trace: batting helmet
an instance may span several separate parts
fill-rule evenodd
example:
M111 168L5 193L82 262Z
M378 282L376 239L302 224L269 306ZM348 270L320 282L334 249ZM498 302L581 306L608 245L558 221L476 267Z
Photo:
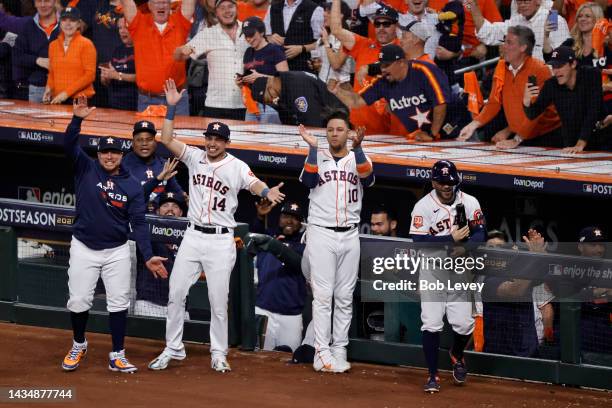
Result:
M455 166L451 161L445 160L440 160L433 165L432 169L431 178L432 180L443 184L456 185L460 183L460 179Z

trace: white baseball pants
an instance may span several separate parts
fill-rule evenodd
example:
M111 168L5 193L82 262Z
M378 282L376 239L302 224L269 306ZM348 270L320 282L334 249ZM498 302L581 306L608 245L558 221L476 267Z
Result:
M131 265L130 256L130 251L128 243L115 248L96 250L91 249L73 236L71 242L68 275L69 300L66 307L72 312L79 313L87 311L92 307L95 288L98 280L101 275L106 290L107 310L111 312L118 312L128 309L130 305L130 269Z
M228 299L230 276L236 260L236 249L234 240L233 231L223 234L206 234L189 227L186 231L176 257L169 283L168 315L166 325L166 353L172 356L180 358L185 356L185 349L182 341L184 326L185 304L188 293L192 285L196 283L202 270L206 273L209 301L211 308L210 339L212 358L225 357L228 351Z
M320 353L330 353L330 342L333 349L344 349L348 344L348 336L352 315L353 294L357 280L360 257L360 245L358 227L345 232L336 232L332 230L314 225L309 225L307 231L306 246L304 255L309 265L310 280L313 293L313 322L315 337L314 347ZM332 337L332 299L334 303L333 324L333 340Z
M267 325L263 350L274 350L276 347L284 345L288 346L294 351L301 343L303 326L301 314L297 315L285 315L271 312L256 306L255 311L256 314L267 316Z

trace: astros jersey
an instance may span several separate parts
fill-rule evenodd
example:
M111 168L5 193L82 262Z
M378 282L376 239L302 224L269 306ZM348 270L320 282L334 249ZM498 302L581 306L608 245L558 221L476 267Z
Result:
M442 204L436 194L436 190L433 190L416 203L412 213L412 219L410 229L410 234L419 235L445 236L450 235L452 226L456 224L456 205L463 202L470 230L484 225L484 217L478 201L475 197L460 191L458 192L454 202L450 205Z
M398 82L390 82L384 79L379 79L369 87L363 89L360 94L368 105L372 104L382 98L387 100L389 109L402 122L409 134L419 129L426 132L430 131L433 115L432 111L435 106L448 103L450 99L450 92L448 80L442 71L434 65L420 60L418 61L411 61L406 78Z
M351 109L350 116L351 122L355 126L365 126L368 134L382 134L389 133L388 121L386 118L386 102L383 100L374 102L371 106L366 106L359 108ZM350 51L344 48L343 51L355 60L355 72L357 72L363 67L378 61L380 50L383 46L376 41L354 34L355 43L353 47ZM374 78L370 76L366 76L363 86L355 78L353 87L355 92L359 92L362 88L371 84ZM399 45L399 40L395 38L392 44Z
M363 194L363 187L357 171L355 157L352 151L347 155L336 162L328 150L319 150L317 156L319 180L317 186L311 189L309 196L310 202L309 206L308 223L325 227L345 227L360 223L360 216Z
M214 163L210 163L204 150L185 145L185 148L179 158L189 168L189 191L190 195L188 217L192 222L198 225L216 225L231 228L236 226L234 214L238 204L237 195L241 189L248 189L259 180L252 172L247 164L228 153L224 159Z

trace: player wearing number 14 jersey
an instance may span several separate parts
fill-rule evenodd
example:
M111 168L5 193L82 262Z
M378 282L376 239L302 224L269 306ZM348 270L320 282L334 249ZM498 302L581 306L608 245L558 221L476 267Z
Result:
M165 369L171 359L182 360L187 356L182 342L185 302L189 290L204 269L206 275L211 313L210 336L212 368L220 372L231 371L226 358L228 350L228 329L227 310L230 275L236 261L236 252L233 230L236 225L234 214L238 204L237 196L240 190L245 189L266 198L274 204L280 203L285 196L279 190L282 184L270 189L251 172L248 165L225 151L229 141L230 131L228 126L221 122L211 122L204 134L206 150L190 147L172 137L174 112L182 94L177 91L174 81L168 79L165 89L168 111L163 127L161 141L168 149L186 165L189 171L190 199L188 214L190 222L176 257L169 285L168 315L166 326L166 346L163 352L149 364L149 368L155 370Z

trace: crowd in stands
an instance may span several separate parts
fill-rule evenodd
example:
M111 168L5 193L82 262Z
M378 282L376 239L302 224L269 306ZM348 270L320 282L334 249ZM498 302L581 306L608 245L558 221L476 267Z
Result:
M321 126L322 115L335 108L349 109L353 126L366 126L366 134L393 134L422 142L450 138L491 141L498 149L512 149L520 145L558 147L574 153L584 150L609 150L612 119L612 83L609 79L612 42L609 1L493 0L448 1L444 0L273 0L35 0L25 1L1 0L0 11L0 96L52 104L69 103L75 96L86 95L96 107L155 112L147 107L164 104L163 82L171 77L180 89L188 89L176 110L179 114L261 122ZM402 59L381 62L382 47L395 44L404 49ZM423 72L426 80L414 79L413 71ZM485 68L469 68L484 61L491 61ZM360 103L351 93L369 96ZM437 101L423 96L438 92ZM455 73L466 66L468 73ZM374 86L379 92L367 92Z

